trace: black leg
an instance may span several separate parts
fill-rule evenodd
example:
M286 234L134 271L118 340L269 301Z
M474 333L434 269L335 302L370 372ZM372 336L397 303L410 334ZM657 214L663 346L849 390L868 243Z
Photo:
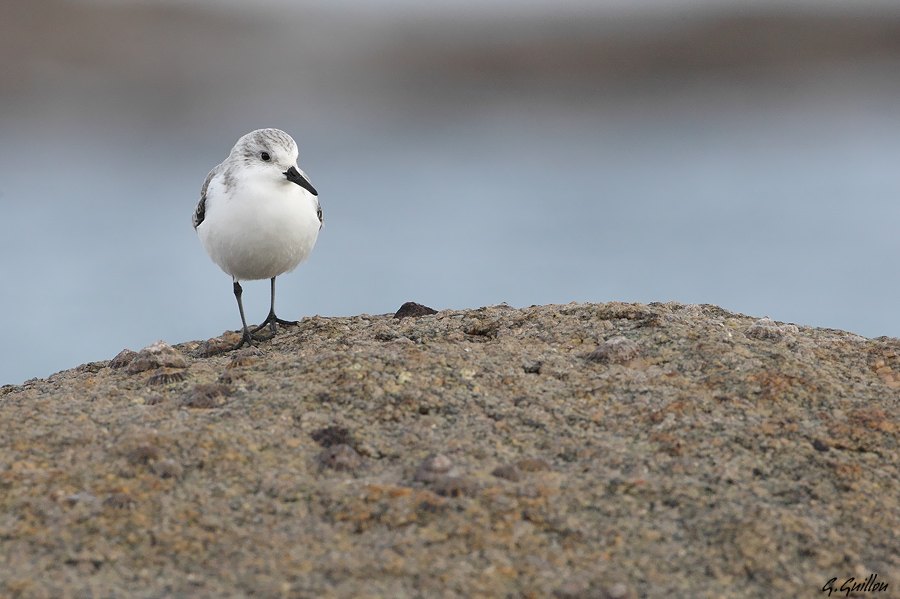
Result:
M248 328L242 304L242 288L237 280L234 280L233 290L237 301L242 322L243 332L241 341L227 351L241 348L245 344L251 346L255 345L254 340Z
M242 339L235 345L221 351L230 351L238 349L245 345L251 346L255 346L255 341L260 341L269 339L272 335L265 337L254 337L247 325L244 310L242 304L242 288L237 280L234 280L233 290L237 301L242 322Z
M287 326L288 325L296 325L300 323L297 321L289 321L278 318L275 314L274 305L275 307L275 276L271 280L271 297L270 312L264 321L250 332L255 333L266 327L268 325L270 327L271 333L270 337L276 335L276 323Z

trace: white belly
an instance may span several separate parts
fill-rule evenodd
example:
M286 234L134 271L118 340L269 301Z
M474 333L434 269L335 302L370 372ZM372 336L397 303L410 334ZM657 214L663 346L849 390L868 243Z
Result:
M196 228L201 241L212 260L236 280L249 280L268 279L292 271L309 257L317 238L320 226L317 214L317 199L295 183L279 182L273 185L246 185L229 198L225 195L222 185L212 181L208 189L205 220Z

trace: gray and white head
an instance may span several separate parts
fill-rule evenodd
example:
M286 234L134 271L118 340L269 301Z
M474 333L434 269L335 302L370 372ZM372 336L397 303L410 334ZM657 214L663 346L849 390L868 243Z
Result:
M277 178L281 177L302 187L315 196L318 195L305 173L297 167L298 148L296 143L291 136L281 130L272 128L254 130L241 137L232 149L227 161L240 164L248 170L256 171L265 176L271 173L272 177Z

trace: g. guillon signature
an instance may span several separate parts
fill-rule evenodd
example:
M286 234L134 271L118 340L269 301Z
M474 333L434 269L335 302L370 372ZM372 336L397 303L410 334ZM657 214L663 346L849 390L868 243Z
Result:
M882 582L876 582L877 574L871 574L864 580L858 581L853 577L849 578L841 584L839 588L836 586L837 582L836 577L829 580L822 588L822 592L827 592L830 598L832 592L837 591L844 594L848 597L853 593L886 591L888 587L888 583Z

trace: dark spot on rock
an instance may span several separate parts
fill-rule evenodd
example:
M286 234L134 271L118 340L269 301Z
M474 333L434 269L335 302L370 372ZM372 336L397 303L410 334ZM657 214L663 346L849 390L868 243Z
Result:
M131 509L135 507L135 503L131 495L125 492L117 492L112 494L104 500L103 505L117 509Z
M323 447L327 448L336 445L344 444L353 447L357 445L355 440L346 428L335 426L324 427L326 428L317 429L310 434L311 438Z
M161 404L166 400L160 395L153 395L145 398L145 405L151 406Z
M225 398L231 394L231 390L226 386L222 384L199 384L189 391L183 400L182 405L189 408L206 409L217 407L225 403Z
M450 476L454 476L459 473L453 466L452 460L443 454L435 454L423 460L414 473L414 480L425 482L434 482L444 477Z
M626 362L634 358L639 354L640 350L639 346L633 341L623 336L618 336L603 342L593 351L584 358L591 362L616 363Z
M112 369L120 369L128 366L137 355L137 352L128 349L124 349L111 360L108 366Z
M166 479L177 479L182 477L183 473L183 469L180 464L170 459L165 459L153 463L151 466L152 471L161 478Z
M516 482L522 479L522 473L520 469L514 465L504 465L496 468L492 471L492 475L496 477Z
M818 451L823 452L827 452L830 448L828 444L818 439L814 439L812 443L813 447Z
M474 483L467 478L462 476L443 476L434 481L432 487L437 494L444 497L457 497L474 494L475 488Z
M525 472L530 472L547 471L551 469L550 463L546 459L529 457L520 460L515 464L518 469ZM571 450L573 455L574 460L574 450Z
M418 507L419 511L432 514L440 513L446 511L448 506L444 500L436 495L430 494L431 496L419 503Z
M67 495L62 498L62 501L71 506L81 503L95 504L99 502L99 498L92 494L87 492L79 492L73 494Z
M419 317L438 313L437 311L429 307L413 302L405 302L394 315L394 318L399 319L410 317Z
M184 372L179 370L161 369L161 370L150 375L147 382L148 385L153 386L164 385L183 381L188 377Z
M320 464L323 468L327 468L339 471L355 471L361 468L363 464L361 456L351 446L344 444L337 444L326 448L319 454L318 459Z
M163 457L158 448L148 444L144 444L136 447L127 453L126 458L131 464L137 465L140 464L146 465L160 460Z
M523 365L523 369L525 373L534 374L540 374L543 363L542 361L536 361Z

